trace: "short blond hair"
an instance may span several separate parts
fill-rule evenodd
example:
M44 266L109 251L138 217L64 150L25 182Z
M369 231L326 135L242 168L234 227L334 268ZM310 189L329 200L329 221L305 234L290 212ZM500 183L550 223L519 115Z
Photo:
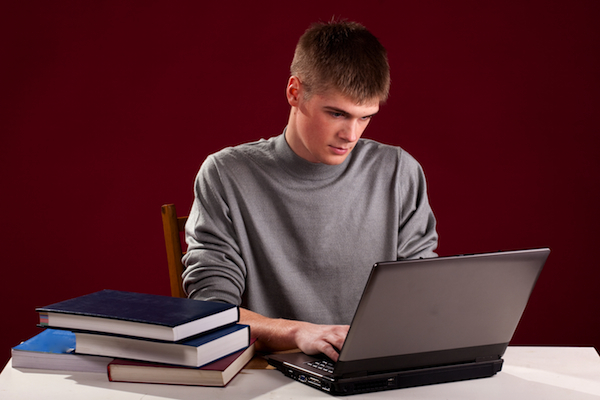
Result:
M332 21L327 23L316 23L310 26L300 38L298 42L290 69L291 74L298 77L304 86L307 97L315 93L320 93L332 89L336 90L359 103L364 103L376 99L382 102L388 98L390 83L390 74L386 50L376 37L369 32L364 26L356 22L340 21Z

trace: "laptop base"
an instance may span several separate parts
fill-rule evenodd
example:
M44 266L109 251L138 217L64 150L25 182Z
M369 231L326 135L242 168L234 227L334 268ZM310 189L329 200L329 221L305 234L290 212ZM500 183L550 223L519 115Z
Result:
M312 387L334 395L348 395L378 391L397 389L434 384L490 377L502 370L503 359L488 361L419 369L408 371L385 373L361 377L345 378L335 380L329 377L310 374L289 364L279 362L268 356L268 361L286 376Z

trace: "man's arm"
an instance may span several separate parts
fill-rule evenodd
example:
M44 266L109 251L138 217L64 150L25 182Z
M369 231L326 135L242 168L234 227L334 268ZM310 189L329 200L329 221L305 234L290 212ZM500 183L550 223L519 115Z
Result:
M277 351L288 350L297 348L307 354L315 354L322 353L334 361L338 360L338 353L337 349L341 349L349 329L348 325L319 325L306 322L282 319L275 319L266 317L244 308L240 308L240 323L250 325L252 336L257 338L257 349L264 351Z
M405 152L401 152L401 167L399 171L403 171L399 178L400 204L402 204L402 211L400 215L397 259L423 258L436 257L435 249L438 243L438 235L436 229L436 221L428 199L426 179L422 167L413 157Z

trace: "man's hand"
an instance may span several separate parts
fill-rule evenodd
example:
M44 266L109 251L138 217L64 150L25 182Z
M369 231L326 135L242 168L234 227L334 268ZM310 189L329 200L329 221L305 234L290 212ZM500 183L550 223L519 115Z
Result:
M314 354L323 353L334 361L338 360L338 353L337 349L341 349L348 332L349 326L345 325L321 325L298 321L268 318L240 307L240 323L250 325L252 336L257 338L257 346L259 350L278 351L298 348L306 354Z
M323 353L333 361L337 361L339 356L338 352L342 347L350 327L346 325L319 325L302 322L297 328L295 339L297 346L300 350L307 354L314 354Z

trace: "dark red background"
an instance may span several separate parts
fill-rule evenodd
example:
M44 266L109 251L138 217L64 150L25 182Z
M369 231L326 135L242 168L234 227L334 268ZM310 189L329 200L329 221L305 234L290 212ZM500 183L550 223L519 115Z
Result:
M10 348L37 332L35 307L106 288L164 294L169 292L159 207L173 201L184 215L192 202L192 180L205 156L224 147L279 134L286 124L288 112L284 91L295 42L310 22L341 16L364 23L388 47L393 79L391 97L366 132L366 136L404 147L423 164L429 181L431 202L439 222L440 255L548 246L553 250L512 343L525 344L600 346L598 233L600 194L599 128L600 92L600 2L595 0L543 1L344 1L263 2L47 1L5 2L0 6L1 79L0 102L2 217L0 366L9 359Z

